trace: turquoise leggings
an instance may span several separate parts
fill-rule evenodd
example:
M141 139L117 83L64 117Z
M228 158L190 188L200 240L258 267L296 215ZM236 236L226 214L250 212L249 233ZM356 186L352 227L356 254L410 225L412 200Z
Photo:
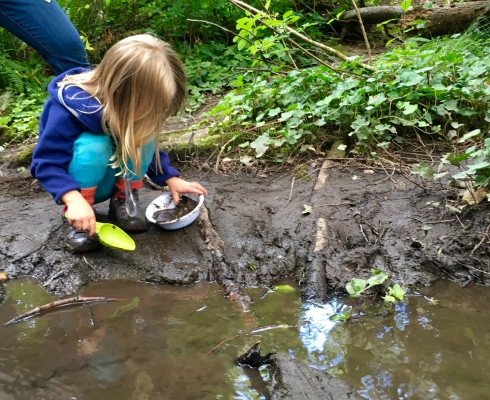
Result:
M109 164L114 151L113 143L110 136L106 134L83 132L77 139L74 144L73 158L69 165L68 170L69 175L74 178L82 189L97 187L94 198L95 204L100 203L110 198L114 193L116 179L121 176L115 176L121 171L120 168L112 168ZM145 174L153 158L155 150L155 143L152 141L142 146L142 161L141 174L132 174L132 180L140 180ZM130 159L128 167L133 172L133 166Z

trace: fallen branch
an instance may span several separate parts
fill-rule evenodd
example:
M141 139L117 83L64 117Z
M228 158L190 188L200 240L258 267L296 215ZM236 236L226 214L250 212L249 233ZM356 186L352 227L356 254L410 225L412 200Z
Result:
M372 66L372 55L370 46L368 38L365 29L361 15L356 3L355 0L352 0L352 3L356 11L361 28L362 32L365 42L368 53L369 63L370 66Z
M293 35L312 45L320 48L324 50L338 58L344 61L351 62L353 61L347 56L331 47L319 42L313 40L306 36L291 28L287 25L284 25L284 29ZM271 19L275 19L273 15L267 14L239 0L227 0L230 2L240 8L245 9L250 12L256 14L266 16ZM363 63L359 63L359 66L371 71L375 69L371 66Z
M327 203L318 205L314 205L313 208L319 207L330 206L348 205L356 205L356 203L349 201L345 202L335 203Z
M243 335L247 335L253 333L255 333L267 330L282 328L290 328L295 327L298 325L279 324L277 325L270 325L259 327L254 328L248 331L237 334L232 337L229 338L224 340L219 343L206 353L206 355L208 355L220 347L227 342L236 338Z
M118 301L124 299L105 297L88 297L76 296L70 298L59 300L37 307L14 318L4 324L4 326L10 325L21 321L51 309L63 306L75 304L82 304L95 302L99 302Z

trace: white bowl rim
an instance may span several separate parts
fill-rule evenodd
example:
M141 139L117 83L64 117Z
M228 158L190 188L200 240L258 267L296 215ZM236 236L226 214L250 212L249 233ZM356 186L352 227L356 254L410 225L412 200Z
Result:
M200 194L192 193L181 193L182 196L190 194L198 196L198 204L194 210L183 216L179 218L169 221L161 222L157 222L152 216L146 215L147 219L151 222L160 225L167 225L176 223L182 221L184 221L195 213L199 211L204 201L204 195ZM156 198L148 205L147 210L150 206L154 205L156 201L162 197L171 198L171 192L165 192Z

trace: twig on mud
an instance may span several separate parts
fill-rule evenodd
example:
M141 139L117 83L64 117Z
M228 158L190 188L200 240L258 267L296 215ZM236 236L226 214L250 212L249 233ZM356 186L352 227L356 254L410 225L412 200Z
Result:
M402 163L402 157L400 152L399 162L400 172L404 178L408 180L410 182L421 188L425 191L427 191L427 188L424 187L415 181L410 178L403 172Z
M359 224L361 232L363 236L367 243L369 243L369 241L367 237L364 232L362 224Z
M215 173L218 174L219 170L219 164L221 155L225 149L228 144L232 142L235 138L236 137L233 137L224 144L221 149L219 153L218 154L214 169Z
M294 185L295 179L294 175L291 182L291 185L290 194L288 200L286 204L286 207L290 202L292 197Z
M464 232L466 229L466 228L459 218L457 214L456 217L461 226L462 226Z
M64 268L53 275L46 283L42 284L43 287L45 287L49 285L52 281L62 275L66 272Z
M375 181L375 184L378 184L386 180L391 179L391 180L394 184L398 184L397 183L393 178L393 176L396 171L396 167L394 163L392 163L393 170L391 174L389 174L382 163L380 165L387 175L388 176L378 181Z
M413 217L408 217L411 219L419 222L425 224L434 224L450 222L454 222L454 220L452 219L447 220L429 221L424 221L420 219Z
M51 309L62 306L74 304L82 304L87 303L98 302L119 301L124 299L105 297L83 297L78 295L74 297L69 298L55 301L35 308L16 317L5 323L4 326L16 323Z
M488 233L490 228L490 224L485 231L481 240L480 241L473 249L470 253L471 254L473 254L481 245L484 241L487 236Z
M96 274L100 274L98 272L90 262L89 263L85 257L84 255L83 258L83 259L85 263L93 269Z
M380 235L378 235L376 239L374 244L377 244L378 241L381 240L381 239L384 234L386 230L386 228L383 228L383 230Z
M348 201L347 202L333 203L327 203L318 205L314 205L313 208L327 206L331 206L348 205L346 204L354 206L358 203L356 203Z
M463 265L467 268L469 268L480 272L485 274L489 274L490 276L490 272L484 271L468 265Z
M234 336L224 340L219 343L206 353L205 355L208 355L220 347L227 342L236 338L240 336L263 331L268 330L282 328L292 328L297 326L296 324L292 325L284 324L279 324L277 325L270 325L259 327L254 328L245 332L240 333L235 335Z

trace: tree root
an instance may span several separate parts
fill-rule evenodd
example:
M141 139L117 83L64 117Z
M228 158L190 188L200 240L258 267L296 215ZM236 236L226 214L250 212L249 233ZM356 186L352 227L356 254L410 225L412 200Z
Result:
M203 206L200 213L199 220L199 225L203 239L207 244L208 250L210 250L213 258L213 264L216 276L216 280L223 292L224 296L230 300L242 310L247 310L249 305L252 301L250 297L244 293L238 284L234 281L233 276L223 254L224 243L210 222L207 208Z

